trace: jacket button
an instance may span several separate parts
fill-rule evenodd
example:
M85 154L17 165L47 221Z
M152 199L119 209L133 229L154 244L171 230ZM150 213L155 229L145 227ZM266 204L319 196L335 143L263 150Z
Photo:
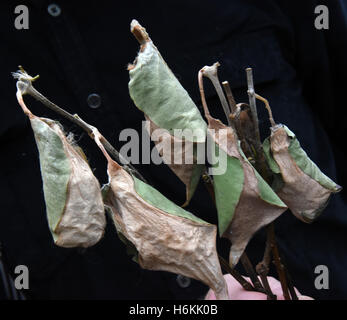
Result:
M49 4L47 8L48 12L51 16L56 17L60 15L61 13L61 8L56 4Z
M191 279L185 276L179 275L177 275L176 280L178 284L181 288L186 288L190 286L191 280Z
M90 108L95 109L100 107L101 103L101 99L100 95L96 94L97 93L93 93L89 95L88 95L87 99L87 103Z

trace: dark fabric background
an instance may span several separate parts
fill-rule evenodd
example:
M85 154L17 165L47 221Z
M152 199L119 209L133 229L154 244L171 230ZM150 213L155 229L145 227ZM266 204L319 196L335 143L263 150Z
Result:
M199 69L216 61L221 62L220 79L230 81L237 102L247 102L245 68L253 67L257 93L269 98L276 121L284 123L296 134L305 150L324 172L343 186L347 186L344 148L346 132L345 95L347 69L345 59L347 55L346 1L273 1L269 0L197 1L55 1L62 9L61 15L52 18L47 11L48 1L2 1L0 5L0 80L1 104L0 127L0 240L3 245L8 270L13 271L16 265L23 264L28 266L30 273L30 289L24 293L30 299L193 299L202 298L208 288L195 280L185 290L178 285L174 274L142 270L129 258L110 220L103 239L95 246L86 250L57 248L53 243L46 220L38 156L29 122L23 114L15 98L15 83L10 74L20 63L32 75L41 74L35 86L38 90L71 113L77 113L88 122L98 127L118 149L125 143L118 140L119 132L125 128L141 129L142 114L133 104L128 94L128 73L125 66L137 56L138 44L129 31L130 20L135 17L146 28L168 64L200 108L197 75ZM280 246L296 286L302 293L320 299L347 298L347 267L346 236L347 229L346 192L334 196L321 218L310 226L300 222L288 210L276 222L276 232ZM107 182L105 160L91 139L75 126L61 119L28 96L26 103L36 115L62 120L66 130L73 132L101 183ZM165 165L136 165L142 174L167 197L179 204L184 203L185 191L183 185ZM216 212L204 186L200 185L188 209L195 214L212 223L217 223ZM330 30L316 30L314 26L314 7L319 4L328 5L330 15ZM316 290L314 286L314 268L321 264L328 266L330 273L330 290ZM29 7L29 30L16 30L14 26L14 7L23 3ZM264 234L261 230L246 248L253 263L260 261L264 247ZM209 101L213 115L224 120L221 108L211 87L206 84ZM258 105L262 138L269 134L269 125L264 107ZM103 104L97 109L91 109L85 101L90 93L100 94ZM224 239L218 239L218 251L227 258L230 243Z

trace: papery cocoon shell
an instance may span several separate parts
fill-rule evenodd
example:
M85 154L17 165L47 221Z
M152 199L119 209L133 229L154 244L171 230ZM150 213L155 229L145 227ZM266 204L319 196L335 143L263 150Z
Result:
M317 166L308 156L301 146L294 133L289 130L285 125L276 125L271 128L271 136L264 141L263 145L264 153L270 168L275 175L273 186L279 196L286 204L295 216L305 222L310 223L319 216L326 206L332 193L339 192L342 188L321 172Z
M168 131L157 127L149 118L145 117L148 122L147 130L150 136L155 137L159 129L159 137L155 143L158 151L163 160L180 179L186 185L186 201L183 205L183 207L189 204L198 183L201 175L205 168L205 165L197 163L197 144L193 142L171 135L170 135Z
M146 42L143 44L134 64L129 67L129 73L130 77L129 86L129 93L136 106L143 111L147 119L151 121L150 134L153 128L160 128L168 131L172 139L167 139L166 143L173 143L175 139L180 138L175 136L175 129L188 130L192 133L191 137L185 137L185 139L193 143L195 151L198 143L203 144L206 138L206 124L201 115L197 107L165 62L149 37ZM186 204L188 204L195 191L204 167L203 165L197 163L196 159L189 165L173 163L171 157L167 158L163 157L164 162L170 167L177 176L186 186L187 191ZM131 27L144 29L134 20Z
M258 173L243 154L237 135L231 127L228 127L218 120L206 115L209 122L208 130L215 144L217 159L226 159L224 173L213 175L216 204L218 213L219 227L219 232L221 236L229 239L232 244L229 259L230 265L235 266L238 262L249 241L256 232L262 227L267 225L273 221L287 209L287 207ZM220 162L212 166L221 166Z
M99 183L93 174L87 162L74 146L68 141L59 124L49 119L37 117L31 114L30 119L40 157L40 164L43 183L43 188L49 226L56 245L63 247L89 247L97 243L103 235L106 222L104 211L104 207Z
M136 248L137 252L135 259L144 269L167 271L193 278L202 281L214 291L219 299L228 299L227 287L220 266L216 249L216 226L208 223L189 213L166 198L156 190L147 184L130 175L115 162L109 159L108 166L109 184L104 194L105 205L111 210L113 219L117 228L118 233L125 237Z

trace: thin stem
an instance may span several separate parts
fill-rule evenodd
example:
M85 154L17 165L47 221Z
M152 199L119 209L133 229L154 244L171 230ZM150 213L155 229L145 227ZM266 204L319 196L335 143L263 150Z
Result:
M25 73L21 74L17 73L13 75L18 78L17 85L17 97L20 104L26 114L30 115L31 113L25 105L23 100L22 95L29 94L48 108L69 120L87 132L90 137L94 139L93 132L97 129L83 120L77 115L78 114L73 115L68 112L55 104L48 99L35 89L32 84L33 79L36 79L37 77L33 78ZM138 178L145 182L147 181L144 178L123 156L109 143L107 139L100 135L100 141L105 148L112 157L120 164L124 164L124 169L135 175ZM24 69L20 71L25 72Z
M39 92L38 92L32 85L27 88L26 93L33 97L38 101L40 102L48 108L77 125L81 128L88 133L88 135L92 134L93 130L93 127L82 120L77 114L73 115L68 112L55 104L48 99Z
M205 115L205 117L208 119L210 116L211 118L210 113L207 104L204 90L203 79L203 69L201 69L198 74L198 82L201 99Z
M229 116L231 113L231 111L228 103L223 92L223 90L219 81L217 69L221 65L217 62L210 66L206 66L204 67L200 70L203 75L204 76L210 79L217 93L223 108L225 115L227 119L229 127L230 126L232 126L231 120L230 120Z
M131 24L130 29L133 34L140 44L142 44L142 45L149 41L151 41L148 34L145 29L145 28L142 27L137 20L133 19L131 22Z
M269 232L269 228L268 226L267 233L267 237L265 249L263 259L256 267L256 270L260 277L267 294L268 300L275 300L277 299L276 295L274 295L272 291L267 278L269 270L269 265L271 261L271 244Z
M246 72L247 76L248 92L249 99L253 120L255 127L255 134L256 164L257 168L259 168L261 174L264 179L268 182L269 178L269 174L264 155L260 138L259 125L257 114L256 101L256 94L254 88L252 69L247 67ZM274 227L274 221L268 225L268 234L269 240L271 247L272 254L274 258L274 262L279 278L283 291L283 295L286 300L289 300L290 298L288 291L288 287L287 280L283 264L281 262L275 236Z
M291 297L292 300L298 300L298 297L295 289L293 283L292 279L290 275L284 259L282 255L280 254L281 259L283 263L282 264L286 275L288 286L288 287Z
M248 89L249 103L251 111L254 124L256 140L256 150L258 154L262 149L260 136L259 127L259 123L257 113L254 85L253 80L252 68L247 68L246 70Z
M272 252L274 260L274 262L280 281L283 293L285 300L290 300L290 298L288 290L288 286L285 272L284 267L281 261L278 248L275 237L274 227L274 223L269 224L269 232L271 247Z
M260 100L264 103L269 115L269 119L272 127L276 126L276 124L273 118L272 111L270 106L268 100L257 94L255 94L255 97L259 100Z
M236 281L238 281L241 286L247 291L255 291L255 288L236 270L230 267L229 263L225 260L222 256L218 255L220 263L222 267L227 272L233 276Z
M248 257L246 253L247 252L244 252L241 257L240 260L246 272L249 276L252 282L255 289L260 292L265 293L265 291L262 285L259 280L251 262Z
M237 109L235 100L232 93L231 88L228 81L223 81L222 84L228 100L231 112L233 114L235 113Z

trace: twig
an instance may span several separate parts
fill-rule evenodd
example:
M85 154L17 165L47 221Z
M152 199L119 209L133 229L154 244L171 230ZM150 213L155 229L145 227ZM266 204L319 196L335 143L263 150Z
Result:
M72 115L68 112L55 104L48 99L39 92L33 87L32 82L38 78L38 76L34 77L29 76L24 70L21 66L19 66L20 70L19 72L13 73L13 76L18 79L17 84L17 97L20 104L26 114L31 113L26 107L23 100L22 95L26 94L30 95L47 107L65 118L69 120L87 132L90 137L93 138L93 130L96 128L82 120L77 114ZM101 136L101 142L106 149L119 164L124 164L123 168L129 172L133 174L138 178L145 182L146 182L145 178L111 145L105 137Z
M249 103L251 110L252 115L254 124L255 124L255 132L257 140L260 145L261 138L260 140L259 123L257 113L256 101L255 97L255 93L253 79L252 68L247 68L246 71L247 79L248 91L247 91L249 98ZM258 147L257 150L258 152Z
M273 255L274 261L281 285L283 293L285 300L290 300L290 298L288 290L288 286L285 272L284 267L281 261L275 237L274 227L274 223L269 224L269 234L271 246L272 253Z
M265 104L269 112L270 121L273 121L271 109L268 103L268 101L255 93L254 87L252 69L248 67L246 70L247 78L249 101L253 119L255 126L255 134L256 138L255 143L256 154L255 157L257 166L261 174L266 181L269 182L269 174L264 155L260 138L259 123L257 115L256 100L256 96L262 100ZM280 258L275 236L274 227L274 221L268 225L268 235L272 253L274 258L274 262L279 278L283 292L283 295L286 300L291 300L288 292L288 285L286 276L283 265ZM268 295L270 298L270 291Z
M264 103L269 115L269 119L272 127L276 126L276 124L273 118L272 111L270 106L268 100L257 94L255 94L256 99L258 99L262 101L263 103L264 101Z
M228 100L231 112L233 115L236 112L237 108L236 103L233 96L230 86L228 81L223 81L222 84Z
M269 270L269 265L271 261L271 244L269 232L269 226L267 229L267 237L265 249L263 258L261 262L260 261L256 267L256 270L260 277L267 294L268 300L275 300L277 299L276 295L274 295L272 291L267 278Z
M137 20L134 19L131 21L130 30L141 45L142 45L151 40L148 34L145 29L145 28L142 27Z
M202 75L210 79L217 93L223 108L225 115L227 119L228 123L229 126L233 126L232 125L229 115L230 116L231 112L230 107L226 99L219 81L218 76L217 70L220 65L218 61L211 66L207 66L203 67L200 71Z
M201 69L198 73L198 83L201 99L201 100L205 115L206 118L208 118L210 117L210 113L207 104L204 90L203 79L203 73Z
M287 280L289 292L290 292L291 298L293 300L298 300L298 297L295 289L294 286L292 279L290 275L287 267L285 266L287 265L285 260L281 254L280 253L280 257L283 263L281 264L283 265Z
M265 289L264 288L260 282L254 269L252 264L247 255L246 252L244 252L241 257L240 259L243 266L246 272L249 276L252 282L254 287L256 290L257 291L264 293L266 293Z
M233 276L235 280L239 282L242 287L247 291L255 291L255 288L236 270L230 267L229 263L225 260L222 256L218 255L220 263L222 267L227 272Z

